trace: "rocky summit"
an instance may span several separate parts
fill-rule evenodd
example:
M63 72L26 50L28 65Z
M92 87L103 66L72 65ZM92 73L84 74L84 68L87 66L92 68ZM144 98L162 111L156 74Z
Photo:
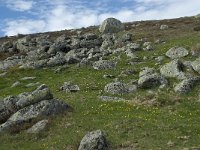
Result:
M13 149L24 149L95 150L127 150L168 149L191 150L200 149L199 140L200 92L200 33L198 29L200 17L194 16L174 19L139 21L124 23L114 18L107 18L98 26L92 26L85 28L33 34L4 37L0 38L0 141L1 139L0 150Z

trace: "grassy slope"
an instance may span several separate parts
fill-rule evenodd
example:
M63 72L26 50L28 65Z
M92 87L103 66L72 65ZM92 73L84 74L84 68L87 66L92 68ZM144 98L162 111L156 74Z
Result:
M65 114L56 118L52 119L51 124L48 131L37 135L29 135L23 132L15 135L0 135L0 150L7 150L18 149L22 150L31 149L35 150L52 149L62 149L73 150L77 149L80 141L87 132L92 130L101 129L107 133L108 140L110 145L110 149L116 149L122 146L133 149L134 145L138 149L180 149L184 147L191 147L195 146L200 148L199 142L200 136L200 117L200 105L198 96L200 84L190 93L182 96L174 93L172 89L168 91L165 89L158 92L154 89L156 94L150 96L146 90L139 90L135 93L124 95L116 95L128 100L141 99L150 99L154 98L162 102L164 106L160 107L152 107L138 106L131 102L103 102L98 99L98 95L108 95L102 91L105 85L113 80L111 79L103 79L102 76L107 73L115 75L119 75L121 71L127 68L131 68L137 71L142 67L154 67L155 61L151 59L144 63L133 66L127 65L127 59L123 56L116 70L114 71L96 71L89 67L83 67L79 68L72 66L58 74L54 74L52 70L48 69L38 70L23 70L13 69L9 70L8 75L4 78L0 77L0 99L9 95L16 95L22 92L34 90L37 87L28 88L24 86L32 81L25 81L17 88L10 87L14 82L25 76L35 76L38 78L34 81L48 85L55 97L60 99L68 103L74 108L74 112L70 114ZM148 58L153 55L158 56L162 55L170 48L177 45L189 48L200 41L199 33L189 33L187 34L182 34L178 37L175 36L167 37L167 44L162 44L157 46L155 51L149 52L142 52L137 55L141 57L146 56ZM64 81L72 81L80 85L81 91L77 93L65 93L58 90ZM127 82L138 77L138 73L127 77L121 77L120 80ZM170 140L176 144L171 148L166 145ZM146 32L138 34L138 37L143 37ZM176 80L170 80L172 86ZM163 64L170 60L166 58ZM175 29L171 29L170 31L172 34Z

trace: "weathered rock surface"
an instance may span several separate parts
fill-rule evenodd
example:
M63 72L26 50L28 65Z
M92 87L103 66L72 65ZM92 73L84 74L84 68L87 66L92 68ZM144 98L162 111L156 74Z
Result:
M139 73L139 75L138 86L142 88L150 88L158 86L162 86L163 87L167 85L168 81L161 75L155 72L156 71L152 68L145 68L144 70Z
M93 63L93 68L97 70L102 70L115 69L117 64L118 63L110 60L100 60Z
M160 30L165 30L169 28L169 26L167 25L161 25L160 28Z
M21 129L17 127L23 126L26 123L31 124L31 122L38 119L47 117L49 116L58 114L63 112L66 110L70 109L70 106L58 100L54 99L49 89L46 85L42 85L39 87L34 91L30 93L24 93L20 94L17 96L10 96L4 99L0 103L0 123L4 123L0 125L0 132L11 132L9 131L14 130L16 131Z
M100 26L99 31L102 33L114 33L124 30L124 25L118 20L114 18L109 18L105 20L104 20L102 24Z
M40 121L35 124L30 128L27 130L27 133L35 133L33 134L39 133L45 130L47 126L48 122L48 120L42 120Z
M101 130L98 130L91 132L85 135L81 141L79 146L78 150L107 150L108 146L105 135Z
M60 87L60 91L61 90L68 92L75 92L80 91L80 90L79 86L69 81L70 82L64 82L64 84Z
M188 55L189 53L189 51L182 47L174 47L170 49L166 52L166 56L167 56L172 59L175 59L184 57Z
M190 92L198 82L199 80L200 82L200 77L192 77L194 78L189 78L185 79L175 86L174 91L177 92L182 93L182 94Z
M192 62L192 66L194 70L200 74L200 58L197 58L196 60Z
M184 79L186 78L185 73L181 70L183 70L183 66L182 62L176 59L166 64L160 68L160 72L163 76L168 77L170 77L180 79Z
M105 92L113 94L124 94L133 92L137 90L137 87L135 85L122 83L123 82L114 82L107 84L104 89Z

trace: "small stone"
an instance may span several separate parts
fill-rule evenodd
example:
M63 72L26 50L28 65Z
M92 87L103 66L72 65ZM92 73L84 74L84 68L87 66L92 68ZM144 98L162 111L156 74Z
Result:
M115 69L117 64L118 63L110 60L100 60L93 63L93 68L97 70L104 70Z
M63 86L60 87L60 90L63 90L67 92L76 92L80 91L80 90L79 86L69 81L70 82L64 82Z
M24 77L20 79L21 81L30 80L35 80L37 78L35 77Z
M100 130L98 130L90 132L84 136L80 143L78 150L106 150L108 146L104 132Z
M47 126L48 122L48 120L43 120L41 121L40 121L35 124L30 128L27 130L27 133L32 133L37 134L35 133L40 133L40 132L45 130Z
M12 87L12 88L17 86L21 84L19 81L15 81L17 82L13 83L11 87Z
M169 26L167 25L161 25L160 28L160 30L165 30L169 28Z

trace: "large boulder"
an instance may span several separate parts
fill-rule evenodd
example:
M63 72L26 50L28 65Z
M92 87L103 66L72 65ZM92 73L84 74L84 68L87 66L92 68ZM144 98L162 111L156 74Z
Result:
M109 147L108 146L104 132L103 132L100 130L95 130L97 131L90 132L84 136L80 143L78 150L105 150Z
M166 84L167 85L168 82L164 77L157 73L155 71L153 68L145 68L144 70L139 73L139 75L138 86L142 88L152 88L158 86L162 86L163 88Z
M135 85L122 83L123 82L114 82L107 84L104 89L105 92L112 94L125 94L130 93L136 91L137 87Z
M192 63L192 68L197 72L200 74L200 57L198 58L194 61Z
M186 48L180 47L174 47L170 49L166 52L166 56L167 56L172 59L175 59L184 57L188 55L189 54L188 50L184 49Z
M100 60L93 63L93 68L97 70L102 70L115 69L117 64L118 63L110 60Z
M182 62L176 59L166 64L160 68L160 72L163 76L168 77L180 79L185 79L186 77L185 73L183 71L183 66Z
M182 93L182 94L190 92L193 88L198 82L200 79L199 77L194 77L186 79L185 79L175 86L174 90L175 92Z
M107 19L103 21L103 22L100 26L99 31L102 33L114 33L119 32L123 30L124 30L125 27L124 26L120 21L114 18L107 18Z

